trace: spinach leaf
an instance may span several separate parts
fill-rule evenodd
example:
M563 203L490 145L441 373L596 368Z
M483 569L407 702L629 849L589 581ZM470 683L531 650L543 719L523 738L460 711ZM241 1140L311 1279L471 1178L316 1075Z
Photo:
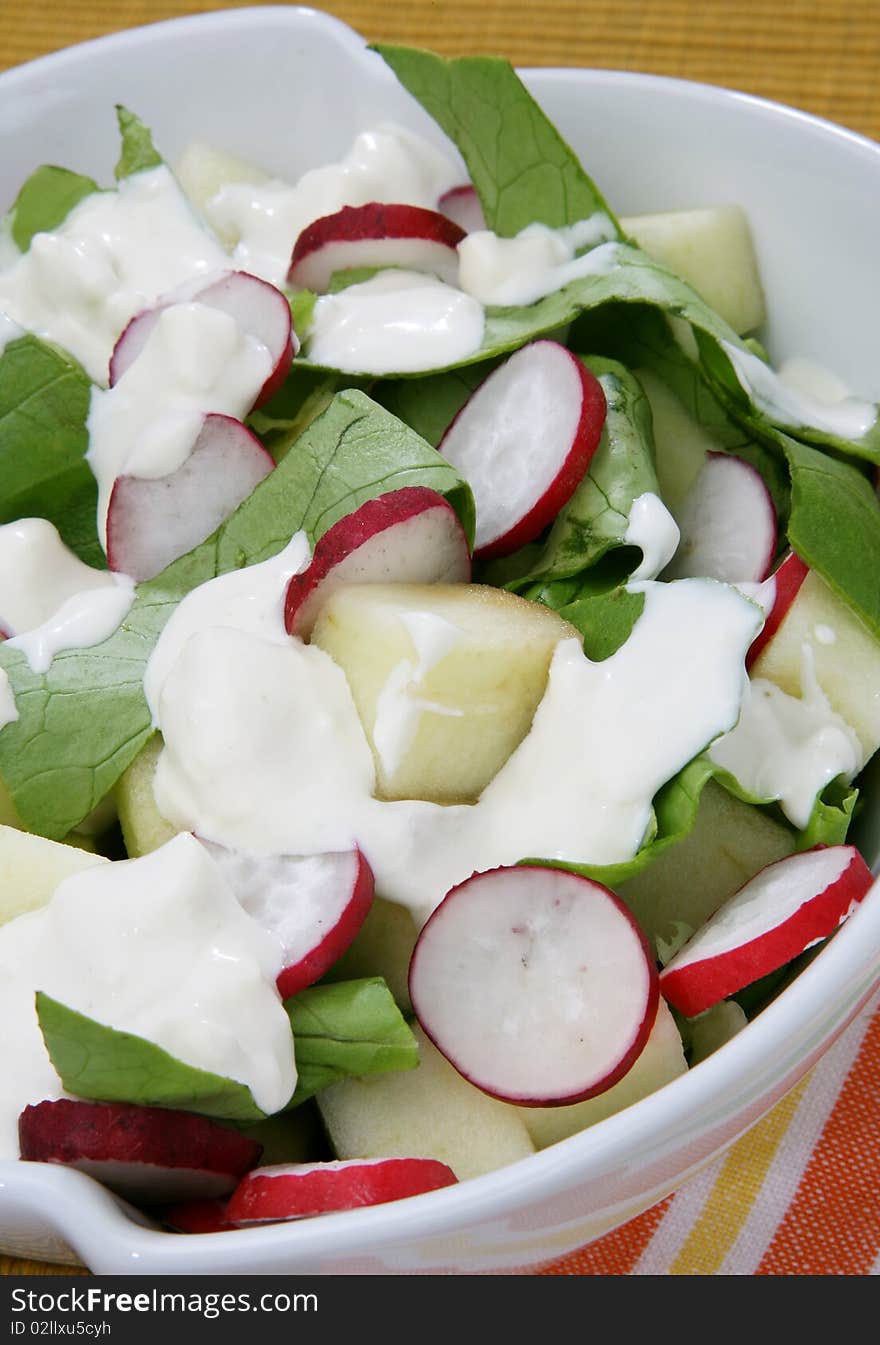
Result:
M118 124L122 142L120 156L115 168L115 178L120 180L139 172L161 166L164 161L154 145L150 131L138 117L122 105L116 106Z
M0 643L0 662L10 679L20 717L0 731L0 773L26 829L60 840L104 798L152 732L142 682L146 661L162 629L180 599L194 587L222 573L275 556L297 530L304 529L313 543L335 522L367 500L405 485L425 485L443 494L458 511L469 539L473 536L474 511L472 493L453 468L411 430L357 390L338 393L323 414L313 420L286 457L212 537L137 590L136 601L118 630L100 646L60 652L44 675L32 672L23 654Z
M240 1082L185 1064L154 1043L136 1035L108 1027L38 992L36 996L37 1015L47 1051L66 1091L81 1098L183 1109L222 1119L242 1122L262 1120L265 1115L255 1102L249 1088Z
M27 334L9 343L0 354L0 524L31 516L47 517L58 529L65 542L87 563L102 567L106 564L96 531L97 490L95 480L84 456L88 446L87 422L92 384L79 365L59 349Z
M607 214L619 237L620 232L605 201L559 133L524 86L509 63L498 58L478 57L446 59L429 52L384 43L374 46L407 90L419 101L460 150L482 204L488 227L503 236L513 236L534 221L555 228L573 224L600 211Z
M611 657L628 639L644 608L645 596L643 592L631 592L622 585L608 592L582 596L554 609L582 634L585 654L592 661L599 662ZM556 606L551 600L547 605Z
M415 380L404 378L382 382L372 392L377 400L434 446L438 446L446 430L471 394L496 366L496 361L489 361L484 364L472 364Z
M10 211L9 220L12 239L22 252L27 251L35 234L56 229L80 201L99 190L98 184L91 178L54 165L44 165L33 172L23 184Z
M311 986L284 1002L294 1035L298 1079L290 1107L294 1107L341 1078L412 1069L418 1064L418 1044L382 978L376 977Z

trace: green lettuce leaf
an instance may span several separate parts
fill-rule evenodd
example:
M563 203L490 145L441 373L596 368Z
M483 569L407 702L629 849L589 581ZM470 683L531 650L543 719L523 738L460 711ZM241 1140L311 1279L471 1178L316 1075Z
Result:
M533 221L554 228L572 224L601 211L617 226L606 202L562 137L524 86L510 64L502 59L483 57L445 59L430 52L386 44L374 46L406 89L414 96L454 142L461 153L481 201L488 228L503 236L513 236Z
M115 168L115 178L121 180L136 173L161 166L164 161L153 143L151 132L137 116L122 105L117 105L116 111L121 140L120 156Z
M271 558L302 528L313 543L333 524L367 500L402 486L423 485L441 492L458 511L469 539L473 536L473 499L470 489L453 468L411 430L357 390L339 392L325 411L310 424L289 454L210 539L168 567L158 578L138 586L135 603L116 633L97 647L59 652L46 673L33 673L23 654L0 643L0 663L10 678L20 718L0 730L0 774L28 831L62 839L105 797L153 731L142 683L146 661L174 607L192 588L222 573Z
M55 165L44 165L33 172L23 184L9 213L8 223L13 241L22 252L28 251L34 235L56 229L80 201L99 190L98 184L91 178Z
M104 1025L63 1005L40 991L36 996L37 1015L47 1051L66 1091L80 1098L182 1109L222 1119L241 1122L262 1120L266 1114L257 1106L247 1085L186 1064L146 1039Z
M79 365L59 349L29 334L9 343L0 354L0 524L27 517L45 517L56 525L64 541L87 563L104 568L106 564L96 531L97 490L95 480L84 456L88 446L87 422L92 384Z
M295 1107L341 1078L412 1069L418 1064L418 1044L382 978L376 977L311 986L284 1002L294 1035L298 1080L290 1107Z

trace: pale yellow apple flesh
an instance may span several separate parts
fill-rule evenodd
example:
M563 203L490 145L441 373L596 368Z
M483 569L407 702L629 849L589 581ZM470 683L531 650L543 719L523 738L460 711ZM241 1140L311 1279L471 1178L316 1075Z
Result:
M0 825L0 924L46 905L57 887L67 876L108 861L103 857L79 847L47 839L7 825Z
M552 611L502 590L480 585L376 585L343 585L332 594L319 615L311 637L344 671L375 759L378 796L385 799L423 799L444 804L473 802L525 737L545 689L551 656L558 641L578 634Z
M316 1099L335 1155L342 1159L396 1156L431 1157L448 1164L460 1180L481 1175L534 1153L534 1146L517 1109L488 1096L461 1077L424 1035L418 1025L412 1025L420 1048L420 1064L413 1070L342 1081L321 1092Z
M153 792L153 779L163 744L161 736L157 733L145 746L120 778L117 788L117 804L119 820L127 853L130 858L139 858L158 848L174 837L177 829L159 812Z
M712 207L656 213L622 218L620 222L624 233L631 237L645 253L680 276L741 335L755 331L765 320L765 303L754 245L747 216L738 205L722 205Z

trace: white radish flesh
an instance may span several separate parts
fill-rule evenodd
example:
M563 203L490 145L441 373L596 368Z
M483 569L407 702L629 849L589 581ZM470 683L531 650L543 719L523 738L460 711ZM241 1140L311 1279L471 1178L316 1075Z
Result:
M262 1147L236 1130L202 1116L165 1108L65 1099L31 1105L22 1112L19 1123L21 1158L76 1167L133 1201L148 1204L191 1198L215 1197L232 1191L243 1174L258 1162Z
M560 343L541 339L523 347L492 372L474 392L444 434L438 449L470 483L476 502L475 556L483 558L508 554L538 536L570 498L586 472L600 440L607 408L601 386L585 366Z
M450 285L456 285L458 277L457 245L465 235L463 230L445 215L416 205L374 203L344 208L335 213L318 219L301 232L294 247L288 277L288 284L321 293L326 292L333 274L350 269L396 267L433 274Z
M116 479L110 497L107 518L107 555L109 568L143 582L154 577L173 561L207 539L271 471L275 462L249 429L231 417L208 413L188 456L177 470L158 478L123 475Z
M322 607L340 584L393 582L418 583L453 583L469 581L471 574L470 552L462 525L452 506L439 494L425 487L406 487L368 501L333 525L318 541L309 568L290 579L285 604L285 619L288 632L307 640Z
M256 396L254 406L262 405L281 387L300 345L293 329L290 306L283 293L267 282L246 272L226 272L207 285L196 288L189 286L167 297L162 303L136 314L119 337L111 357L109 372L109 385L114 386L142 351L162 311L173 303L184 302L195 303L218 309L231 317L243 331L266 347L272 360L271 372Z
M280 996L286 999L320 978L344 953L358 933L371 907L374 893L373 873L359 850L310 856L251 854L202 840L243 908L256 922L277 935L284 949L284 965L276 981Z
M759 582L766 578L772 564L777 542L777 521L772 499L760 473L742 459L724 453L710 452L684 502L679 520L681 539L677 553L664 573L664 579L704 577L731 583Z
M832 934L870 890L875 878L855 846L820 847L784 858L762 870L727 901L666 966L660 977L660 990L671 1005L690 1018L696 1015L785 964L814 944Z
M486 223L481 202L475 188L469 184L464 184L448 190L438 199L437 210L449 218L467 233L486 230Z
M224 1218L238 1226L298 1218L394 1201L455 1184L458 1178L446 1164L430 1158L391 1157L387 1158L347 1160L263 1167L244 1178L228 1201Z
M412 959L408 984L414 1011L429 1038L465 1078L495 1097L525 1105L547 1105L578 1101L602 1092L623 1077L639 1055L653 1026L658 1004L657 972L641 930L623 904L603 885L568 871L529 865L478 873L451 891L422 928Z

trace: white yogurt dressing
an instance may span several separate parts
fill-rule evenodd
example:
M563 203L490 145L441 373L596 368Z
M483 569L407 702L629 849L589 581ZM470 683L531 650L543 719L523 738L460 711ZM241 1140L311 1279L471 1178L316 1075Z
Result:
M751 679L744 700L740 720L734 729L712 745L709 754L714 762L731 773L749 794L766 801L777 800L787 818L799 829L807 826L817 795L832 780L842 775L849 782L865 763L863 751L855 731L832 709L815 676L811 649L805 644L802 677L803 697L790 696L770 681L760 678Z
M513 238L503 238L488 230L472 232L458 245L460 287L487 306L518 306L531 304L582 276L608 274L617 264L620 249L613 239L613 226L607 215L600 213L566 228L554 230L540 224L531 224ZM578 257L576 252L585 247L592 249Z
M122 179L116 190L96 192L79 203L55 231L36 234L29 249L0 274L0 307L21 326L61 345L80 361L93 381L106 385L112 348L131 316L181 284L228 268L229 260L222 247L197 218L168 168L163 165Z
M808 387L810 379L792 372L791 365L785 380L753 353L741 349L732 343L722 340L720 344L730 361L739 382L758 409L778 425L791 428L810 427L845 439L858 440L864 437L876 423L877 409L874 404L846 395L845 390L840 397L828 393L841 391L840 387L829 383L827 373L817 378L811 392Z
M307 225L346 206L358 206L374 201L394 202L436 209L439 196L462 180L462 169L425 139L390 122L359 134L342 160L306 172L294 185L275 179L259 184L237 182L226 185L208 202L205 211L208 220L226 236L238 238L233 257L237 266L277 285L285 284L295 240Z
M89 447L86 457L98 484L97 524L99 537L106 550L107 513L114 482L122 473L142 477L163 477L179 468L191 452L207 413L220 413L240 419L250 410L274 363L267 346L244 330L228 312L195 301L170 304L158 317L140 353L111 389L92 390L88 421Z
M408 632L416 654L416 660L403 659L395 666L378 697L373 732L373 741L383 769L389 776L394 774L412 744L425 711L455 717L462 716L463 710L433 702L420 694L426 677L459 642L463 632L451 622L431 612L411 612L400 614L400 622Z
M0 312L0 356L8 344L22 336L25 332L22 328L3 312Z
M12 633L7 646L23 651L33 672L46 672L55 654L66 649L93 647L111 636L127 614L134 600L134 583L128 576L97 570L83 563L62 541L55 527L43 518L31 518L0 526L0 629Z
M416 372L456 364L474 354L482 344L484 321L483 306L474 298L434 277L418 272L390 269L334 294L322 295L316 302L308 338L308 358L314 363L354 373L365 372L378 374Z
M650 824L652 800L659 786L738 718L743 685L743 657L762 619L759 610L733 589L706 579L631 586L645 595L645 609L628 642L603 664L589 662L576 639L560 642L551 664L548 686L529 734L474 805L441 806L421 801L387 802L373 798L375 775L372 757L343 674L324 652L293 639L261 638L235 630L228 607L218 627L211 583L189 595L188 638L172 660L158 647L161 675L148 668L151 704L166 741L154 783L158 807L177 826L252 852L308 854L360 845L375 873L378 891L426 916L451 886L473 872L533 855L606 864L634 855Z
M673 517L660 498L654 492L645 492L634 500L629 513L627 527L623 539L626 544L641 548L643 555L642 560L630 577L635 581L656 578L672 559L679 545L680 531Z
M0 1155L18 1157L17 1117L26 1104L64 1095L46 1052L33 1006L37 990L104 1024L146 1038L186 1064L233 1079L249 1087L258 1106L269 1113L279 1110L290 1099L296 1080L290 1024L274 985L284 958L279 940L245 914L205 849L191 836L181 835L142 859L97 866L63 880L47 907L0 926L0 1015L17 1030L3 1034L0 1053L4 1082L0 1107Z

